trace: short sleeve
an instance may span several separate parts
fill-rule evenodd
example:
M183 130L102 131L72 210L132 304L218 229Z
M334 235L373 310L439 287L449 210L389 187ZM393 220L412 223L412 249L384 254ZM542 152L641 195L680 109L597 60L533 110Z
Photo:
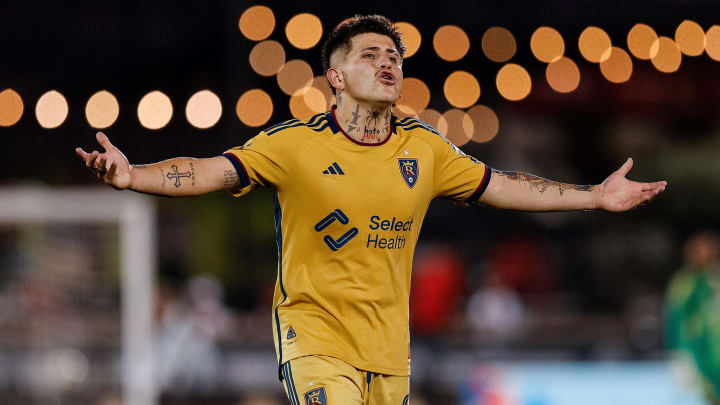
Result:
M237 172L239 179L237 187L228 191L235 196L241 196L249 192L256 187L269 187L275 189L281 188L283 182L294 163L297 154L291 151L292 147L287 144L287 139L281 134L270 136L263 132L247 141L244 145L232 148L223 153L223 156L230 160Z
M467 155L443 137L444 142L436 142L435 147L439 149L436 153L435 180L435 196L453 200L463 205L476 205L489 183L492 171L490 167L471 156Z

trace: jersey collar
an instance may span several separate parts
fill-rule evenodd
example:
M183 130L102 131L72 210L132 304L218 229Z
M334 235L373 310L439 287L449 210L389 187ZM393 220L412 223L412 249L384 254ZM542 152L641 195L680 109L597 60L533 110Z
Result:
M366 146L379 146L384 144L391 138L392 134L396 134L396 128L395 123L397 117L391 113L390 135L385 138L386 139L379 143L367 143L355 140L347 134L344 131L337 121L335 114L335 112L337 105L333 105L330 111L326 113L331 130L335 133L341 132L346 138L356 144Z

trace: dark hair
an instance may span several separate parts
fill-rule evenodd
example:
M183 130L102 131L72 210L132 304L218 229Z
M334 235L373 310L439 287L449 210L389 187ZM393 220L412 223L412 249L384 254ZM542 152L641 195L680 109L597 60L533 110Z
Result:
M403 57L405 52L405 47L402 41L401 34L393 24L391 20L386 17L379 15L355 15L336 26L328 35L322 49L322 62L323 72L327 72L330 67L330 59L332 54L339 48L350 48L352 38L360 34L367 33L376 33L390 37L393 41L396 48L400 56ZM333 95L337 91L330 85Z

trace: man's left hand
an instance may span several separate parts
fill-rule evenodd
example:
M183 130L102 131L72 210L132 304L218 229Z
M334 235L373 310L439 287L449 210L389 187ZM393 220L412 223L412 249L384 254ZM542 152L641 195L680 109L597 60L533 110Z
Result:
M618 170L613 173L595 189L596 193L596 204L597 208L612 212L620 212L629 210L641 204L646 203L656 197L666 189L667 181L660 181L649 183L642 183L631 181L625 177L632 167L633 163L632 157L628 159Z

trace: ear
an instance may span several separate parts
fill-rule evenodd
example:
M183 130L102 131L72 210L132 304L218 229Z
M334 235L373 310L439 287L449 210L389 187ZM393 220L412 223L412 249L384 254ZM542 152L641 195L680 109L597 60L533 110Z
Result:
M345 85L344 78L341 71L335 68L329 68L326 74L326 78L335 89L341 91L345 89Z

